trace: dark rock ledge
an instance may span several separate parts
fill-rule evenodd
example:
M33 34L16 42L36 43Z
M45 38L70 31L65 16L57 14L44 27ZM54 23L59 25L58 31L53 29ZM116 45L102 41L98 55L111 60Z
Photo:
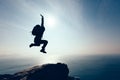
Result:
M8 74L0 75L0 80L81 80L78 78L69 76L69 70L67 65L63 63L59 63L55 64L45 64L41 66L36 66L26 70L13 74L14 75Z

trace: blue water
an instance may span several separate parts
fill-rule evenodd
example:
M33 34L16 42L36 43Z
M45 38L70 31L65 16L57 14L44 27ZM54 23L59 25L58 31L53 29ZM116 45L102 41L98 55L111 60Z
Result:
M13 56L9 56L11 57L1 57L0 60L0 74L7 74L5 73L9 74L13 74L20 71L34 66L37 65L36 61L34 59L30 58L22 58L20 57L16 58Z
M71 70L71 75L78 76L79 76L81 80L120 80L120 55L95 55L93 56L89 56L85 58L80 59L80 57L78 60L77 56L75 59L77 59L70 62L72 64L75 64L70 67L72 71Z
M70 75L80 77L81 80L120 80L120 55L116 54L118 55L95 55L80 57L80 56L68 57L67 59L63 59L65 60L63 61L67 63L70 70ZM0 74L10 73L14 73L18 71L22 71L21 70L29 68L33 66L37 65L34 60L26 59L0 59Z

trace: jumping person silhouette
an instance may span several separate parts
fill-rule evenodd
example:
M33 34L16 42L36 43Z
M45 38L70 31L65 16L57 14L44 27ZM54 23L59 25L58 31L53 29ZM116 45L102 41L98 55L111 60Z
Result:
M46 40L42 40L43 34L45 30L44 23L44 19L43 15L40 14L41 18L42 16L41 21L41 27L39 24L34 27L32 31L32 34L36 37L34 39L34 43L31 43L29 46L30 48L34 46L40 46L40 44L43 44L42 49L41 48L40 52L47 53L45 50L46 45L47 47L48 41Z

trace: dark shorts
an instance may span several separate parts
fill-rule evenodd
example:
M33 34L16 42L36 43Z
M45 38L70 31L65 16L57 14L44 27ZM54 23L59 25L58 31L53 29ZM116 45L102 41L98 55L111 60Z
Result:
M48 42L47 40L41 40L41 38L39 37L35 37L34 42L36 45L45 44L49 43Z

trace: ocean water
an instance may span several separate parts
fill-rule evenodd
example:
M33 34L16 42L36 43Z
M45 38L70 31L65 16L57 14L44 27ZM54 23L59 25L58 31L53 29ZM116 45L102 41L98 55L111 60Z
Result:
M65 58L63 62L67 64L70 70L70 75L73 76L80 77L81 80L120 80L120 55L116 54L118 55L111 54L113 55L95 55L80 57L80 56L68 57L67 59ZM12 74L19 71L29 68L33 66L36 66L37 64L35 60L27 59L8 59L0 58L0 74L8 74L8 73Z
M77 60L73 60L69 63L73 64L75 65L70 66L71 72L70 74L74 76L76 76L80 77L81 80L120 80L120 56L119 54L115 55L113 54L111 55L95 55L86 57L81 59L79 58L74 58Z
M23 58L19 59L9 58L5 59L7 58L3 59L5 58L0 58L0 74L14 74L15 72L19 72L20 71L28 68L33 66L34 64L35 66L35 62L31 60L27 59L21 59Z

